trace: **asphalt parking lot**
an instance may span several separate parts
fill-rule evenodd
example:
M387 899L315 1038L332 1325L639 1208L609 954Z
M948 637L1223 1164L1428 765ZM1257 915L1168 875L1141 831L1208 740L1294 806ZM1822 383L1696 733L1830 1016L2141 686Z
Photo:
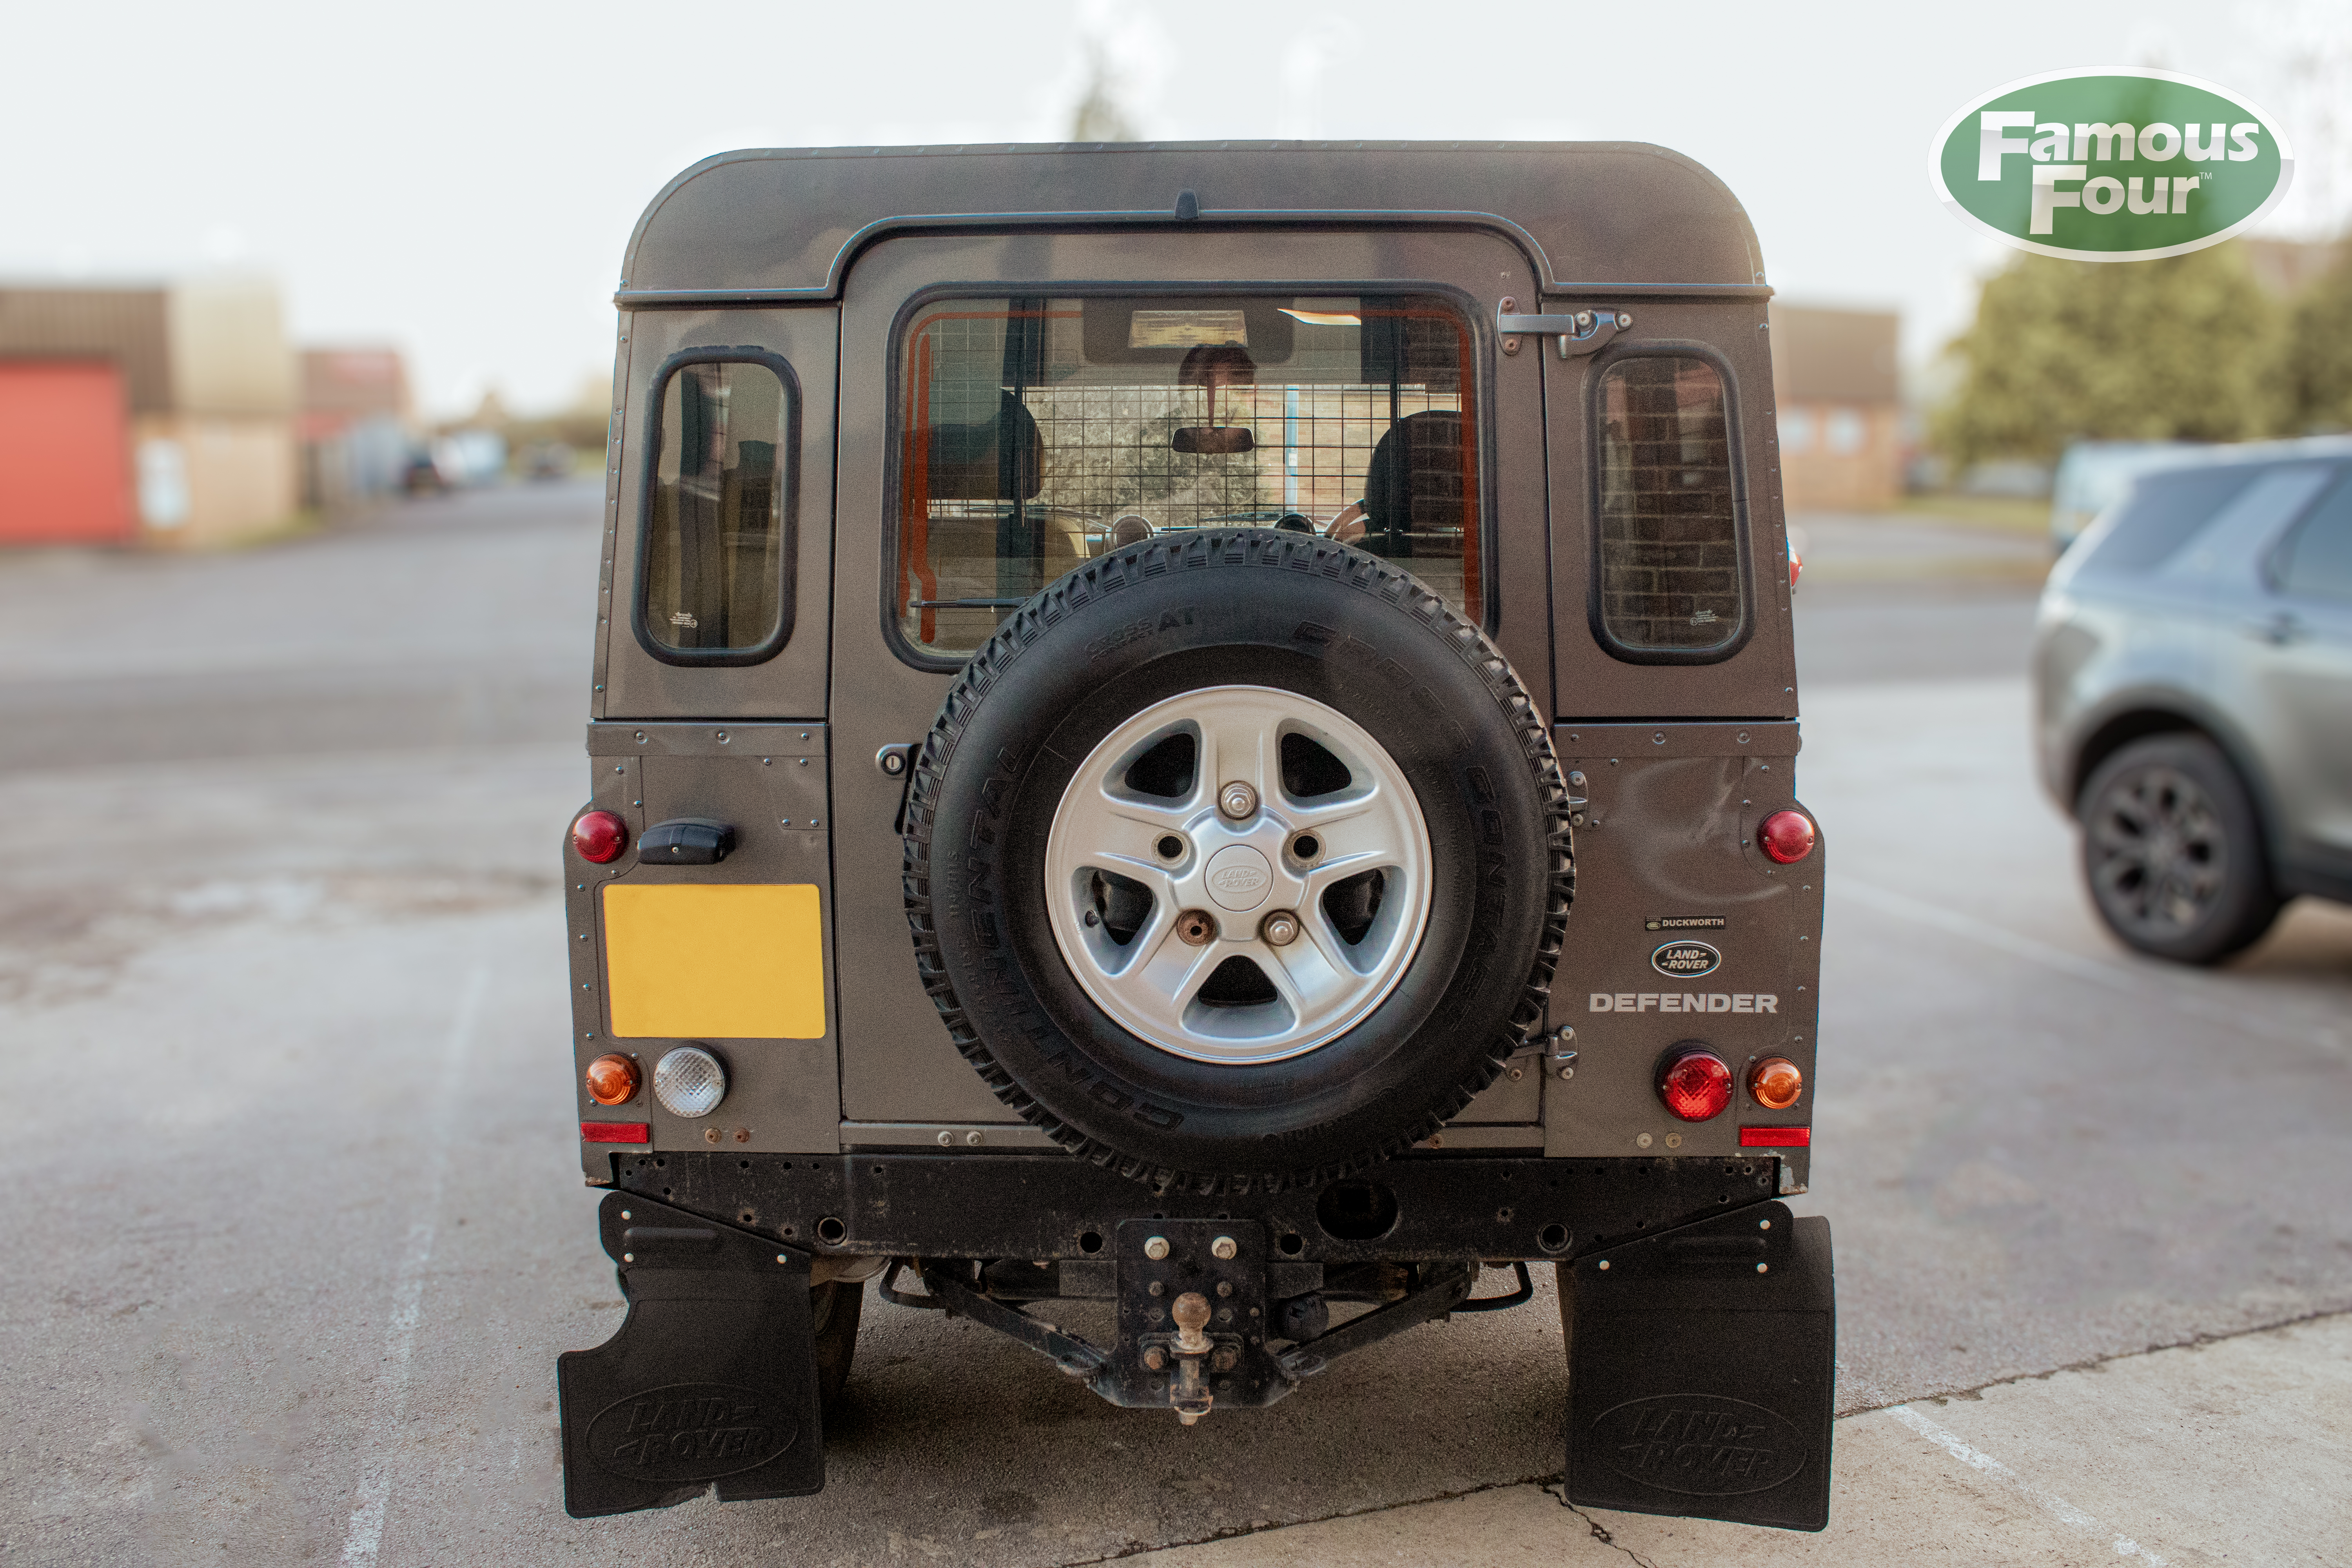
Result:
M1549 1496L1566 1373L1548 1279L1529 1307L1402 1334L1272 1409L1201 1425L1105 1406L1003 1339L872 1300L820 1497L573 1522L561 1510L552 1357L607 1337L621 1310L573 1157L556 843L580 798L596 492L560 484L417 502L324 536L201 559L53 553L0 560L0 797L14 839L0 892L0 1047L12 1123L0 1160L19 1205L0 1298L0 1560L33 1563L683 1563L1071 1564L1165 1550L1171 1563L1745 1561L2328 1561L2352 1523L2351 1335L2352 1205L2334 1170L2352 1150L2352 912L2305 903L2232 966L2193 973L2128 959L2098 931L2074 883L2069 831L2031 783L2023 668L2032 574L2005 542L1996 568L1951 570L1957 544L1820 522L1799 611L1806 737L1799 780L1832 849L1812 1209L1837 1226L1843 1426L1832 1531L1811 1539L1564 1510Z

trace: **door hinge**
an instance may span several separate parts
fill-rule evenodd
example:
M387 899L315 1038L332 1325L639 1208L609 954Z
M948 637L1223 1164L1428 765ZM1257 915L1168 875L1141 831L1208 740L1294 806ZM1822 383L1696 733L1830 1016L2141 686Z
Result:
M1591 355L1633 324L1631 313L1612 309L1587 309L1570 313L1525 315L1513 313L1517 300L1507 297L1499 301L1496 323L1504 354L1517 355L1522 336L1553 336L1561 359Z

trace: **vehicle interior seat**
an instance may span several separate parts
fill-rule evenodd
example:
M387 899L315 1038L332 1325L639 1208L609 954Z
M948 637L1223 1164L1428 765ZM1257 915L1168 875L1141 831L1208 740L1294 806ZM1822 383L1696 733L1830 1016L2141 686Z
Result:
M1373 450L1364 485L1365 531L1356 545L1371 553L1393 560L1413 559L1417 534L1424 548L1421 553L1442 559L1460 557L1461 546L1457 542L1450 548L1429 535L1461 530L1465 489L1462 416L1451 410L1426 410L1398 420L1380 438Z

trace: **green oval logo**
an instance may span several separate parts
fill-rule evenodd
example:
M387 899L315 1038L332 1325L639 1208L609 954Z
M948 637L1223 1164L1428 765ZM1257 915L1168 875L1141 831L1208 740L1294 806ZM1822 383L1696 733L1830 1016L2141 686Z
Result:
M2253 224L2284 197L2293 173L2293 154L2284 133L2263 110L2209 81L2157 69L2115 68L2043 74L2006 84L1965 107L1943 126L1931 149L1930 176L1939 198L1964 222L2019 249L2073 260L2128 261L2174 256L2221 242Z

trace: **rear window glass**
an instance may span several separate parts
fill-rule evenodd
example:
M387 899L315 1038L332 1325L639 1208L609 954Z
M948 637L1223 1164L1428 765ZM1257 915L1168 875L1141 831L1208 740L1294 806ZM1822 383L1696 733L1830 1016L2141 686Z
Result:
M1621 359L1603 372L1596 385L1599 455L1597 615L1602 640L1615 651L1638 658L1705 659L1732 652L1745 627L1745 597L1725 388L1716 366L1696 357L1658 355Z
M1222 526L1277 528L1343 540L1403 565L1469 619L1482 620L1478 442L1467 321L1436 299L1402 295L1011 298L936 300L916 311L898 343L898 555L892 615L908 642L925 653L961 658L983 644L1012 608L1083 562L1139 539Z
M759 362L719 361L680 364L668 373L659 404L658 446L648 491L642 576L640 633L650 651L677 662L743 662L772 653L790 635L787 587L795 389L777 368Z
M2272 563L2274 581L2282 591L2294 595L2352 603L2352 477L2341 477L2285 539Z
M2251 464L2161 472L2140 479L2123 502L2106 533L2083 564L2083 572L2124 573L2147 571L2164 563L2262 471Z

